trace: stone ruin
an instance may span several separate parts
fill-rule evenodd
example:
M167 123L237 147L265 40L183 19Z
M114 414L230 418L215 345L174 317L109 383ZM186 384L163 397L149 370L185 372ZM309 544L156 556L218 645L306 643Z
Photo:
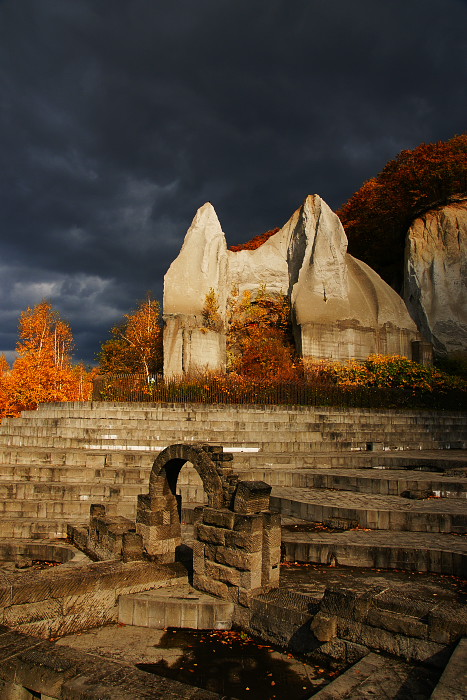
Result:
M176 444L165 448L156 459L150 475L149 493L138 496L136 523L120 516L107 517L104 505L91 505L90 528L72 528L72 537L75 544L97 559L148 560L166 564L175 563L177 548L181 546L181 499L176 494L177 478L184 464L191 463L201 478L208 500L207 506L196 506L194 517L193 562L193 586L197 589L246 607L251 593L269 590L279 585L279 571L281 547L281 515L270 511L271 486L261 481L241 481L229 466L233 454L223 452L223 446Z
M229 251L222 228L212 205L208 203L199 209L187 234L178 257L174 260L164 278L164 373L166 377L198 370L226 370L226 323L232 290L255 292L265 286L269 293L287 295L291 305L293 330L298 354L304 358L344 361L351 359L364 360L372 353L399 354L424 363L431 362L432 346L423 337L412 319L402 298L370 267L347 253L347 238L339 218L318 195L309 196L283 227L256 250ZM207 296L212 289L215 293L222 327L218 329L204 328L203 307Z

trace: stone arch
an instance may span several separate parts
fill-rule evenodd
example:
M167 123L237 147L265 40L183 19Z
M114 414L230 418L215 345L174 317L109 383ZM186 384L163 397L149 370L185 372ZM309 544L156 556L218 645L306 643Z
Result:
M181 528L176 491L177 479L184 464L190 462L201 478L208 502L208 507L215 509L229 507L238 478L233 474L233 470L222 463L232 460L232 455L228 453L224 454L222 446L194 444L175 444L164 449L154 461L149 480L149 493L138 496L136 527L137 532L142 535L144 548L149 555L157 557L161 561L174 561L176 548L181 544Z
M191 462L201 478L208 500L208 506L214 508L224 507L225 503L225 485L222 478L218 473L220 469L212 459L204 446L200 445L175 444L164 449L155 460L151 472L149 482L149 498L157 498L167 493L167 485L174 496L178 476L185 462Z

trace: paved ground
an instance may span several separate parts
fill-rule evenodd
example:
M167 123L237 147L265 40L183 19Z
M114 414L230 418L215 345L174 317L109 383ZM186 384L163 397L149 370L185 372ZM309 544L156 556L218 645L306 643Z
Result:
M69 646L121 663L134 665L143 670L160 674L178 681L199 686L232 698L255 700L305 700L337 675L338 664L333 670L305 663L287 653L276 650L267 644L254 642L249 636L236 632L204 632L184 630L155 630L141 627L110 625L60 639L56 644Z

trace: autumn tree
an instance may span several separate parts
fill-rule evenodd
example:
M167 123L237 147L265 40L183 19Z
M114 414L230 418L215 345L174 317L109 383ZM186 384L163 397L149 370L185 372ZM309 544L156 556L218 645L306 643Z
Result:
M160 321L160 310L159 303L148 294L145 300L141 302L135 311L125 315L124 320L111 329L111 338L103 343L99 355L99 369L102 374L143 373L148 377L162 371L162 333Z
M248 289L241 296L236 288L232 291L229 312L229 327L227 335L228 368L239 374L266 379L286 380L297 379L297 364L292 336L290 316L290 305L287 296L269 293L264 285L254 294Z
M206 296L202 311L203 323L202 329L203 328L207 330L219 331L223 330L224 326L223 320L219 310L219 305L217 295L214 289L212 287Z
M22 410L36 408L38 404L54 401L87 400L92 390L91 376L82 365L73 365L71 353L73 346L73 337L69 324L62 320L59 314L48 301L42 301L33 308L29 308L21 314L19 325L19 340L16 347L17 357L10 371L4 356L0 363L0 398L2 415L19 415Z
M463 134L448 141L421 145L414 149L402 151L396 158L388 163L380 174L366 182L337 213L343 224L349 240L349 252L373 267L387 282L400 292L402 284L404 251L406 234L413 220L428 210L466 196L467 192L467 135Z

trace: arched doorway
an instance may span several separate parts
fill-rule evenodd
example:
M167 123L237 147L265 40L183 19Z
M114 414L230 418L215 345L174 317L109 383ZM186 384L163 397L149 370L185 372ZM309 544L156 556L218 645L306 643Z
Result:
M154 462L149 479L149 493L138 497L138 503L136 523L137 532L142 535L145 549L148 554L164 562L174 561L177 548L182 544L181 519L181 500L177 491L177 485L180 474L185 465L190 464L199 477L206 495L207 506L211 508L222 508L229 505L237 480L228 464L232 458L230 454L224 454L222 446L187 444L176 444L168 447L161 452Z

